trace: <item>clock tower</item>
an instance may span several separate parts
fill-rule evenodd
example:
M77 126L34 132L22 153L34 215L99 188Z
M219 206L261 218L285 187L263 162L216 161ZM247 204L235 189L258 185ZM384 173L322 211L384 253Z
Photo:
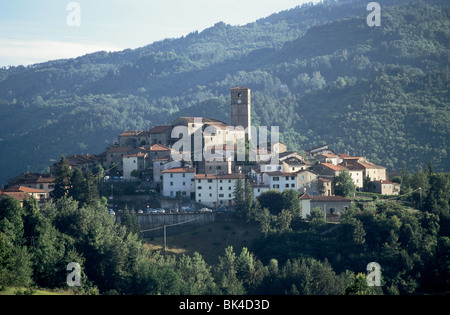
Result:
M245 129L251 126L251 90L247 88L239 86L231 89L231 126L241 126ZM251 139L250 132L250 127L248 130L248 139Z

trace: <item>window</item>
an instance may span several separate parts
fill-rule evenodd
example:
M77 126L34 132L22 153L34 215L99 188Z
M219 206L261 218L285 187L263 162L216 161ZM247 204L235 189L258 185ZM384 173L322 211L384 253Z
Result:
M279 181L279 177L273 177L273 181Z
M291 184L291 187L295 187L295 184Z
M209 190L213 189L212 188L212 186L209 186Z
M173 186L173 182L170 182L170 186Z
M212 179L208 179L208 183L212 183Z
M200 190L202 189L202 186L198 186L197 189Z
M209 197L212 197L212 194L210 192Z
M285 184L285 187L288 188L289 188L289 184Z
M173 178L173 174L170 174L170 178Z
M183 182L183 186L187 185L185 184L187 183Z
M224 194L219 194L219 197L222 198L224 197Z
M222 185L219 189L219 190L223 190L223 189Z
M182 177L185 178L186 176L185 172L184 174L183 172Z

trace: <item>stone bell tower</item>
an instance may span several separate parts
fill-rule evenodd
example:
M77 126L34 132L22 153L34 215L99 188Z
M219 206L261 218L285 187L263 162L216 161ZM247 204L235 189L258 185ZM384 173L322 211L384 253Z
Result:
M245 130L247 127L251 127L251 90L247 88L239 86L231 89L231 126L242 126ZM251 139L250 132L249 128L248 139Z

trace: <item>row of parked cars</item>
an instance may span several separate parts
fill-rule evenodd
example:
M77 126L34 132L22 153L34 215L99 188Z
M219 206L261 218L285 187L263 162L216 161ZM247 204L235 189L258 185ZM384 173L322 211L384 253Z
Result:
M141 209L136 212L138 214L154 214L173 213L197 213L212 212L212 210L208 208L202 208L199 210L194 209L187 207L183 207L181 208L175 208L167 210L162 208L148 208L144 210ZM112 216L116 214L114 210L110 207L109 212ZM119 210L119 213L123 211Z

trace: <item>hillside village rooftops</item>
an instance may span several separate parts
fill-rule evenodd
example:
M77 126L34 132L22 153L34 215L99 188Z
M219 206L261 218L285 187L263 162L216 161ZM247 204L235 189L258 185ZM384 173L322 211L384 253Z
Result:
M30 173L25 173L7 181L10 186L21 185L42 184L49 183L53 183L56 179L48 174Z
M25 186L15 186L2 190L5 192L14 192L31 193L47 193L47 191L39 189L30 188Z
M137 131L125 131L119 135L119 137L136 136L137 136L143 132L144 131L141 130Z
M376 165L370 162L363 162L345 163L346 162L340 164L344 164L345 167L351 170L355 170L374 169L386 169L386 167Z
M1 197L6 196L14 198L20 201L22 201L29 198L30 197L29 193L19 192L12 192L0 191L0 200L1 198Z
M151 146L150 145L149 151L171 151L171 148L165 146L160 144L155 144Z
M319 156L323 156L327 158L337 158L338 156L339 155L328 153L322 153L320 154L319 155Z
M162 173L195 173L195 169L193 168L173 168L171 169L170 169L162 171Z
M306 152L311 153L309 152L320 151L322 149L328 149L328 144L323 144L325 145L320 145L309 149L304 152Z
M164 133L171 129L173 127L170 125L159 125L161 126L156 126L149 130L148 133L151 134L155 134Z
M348 170L347 168L341 165L336 165L329 163L323 163L319 164L322 165L326 167L335 171L339 171Z

